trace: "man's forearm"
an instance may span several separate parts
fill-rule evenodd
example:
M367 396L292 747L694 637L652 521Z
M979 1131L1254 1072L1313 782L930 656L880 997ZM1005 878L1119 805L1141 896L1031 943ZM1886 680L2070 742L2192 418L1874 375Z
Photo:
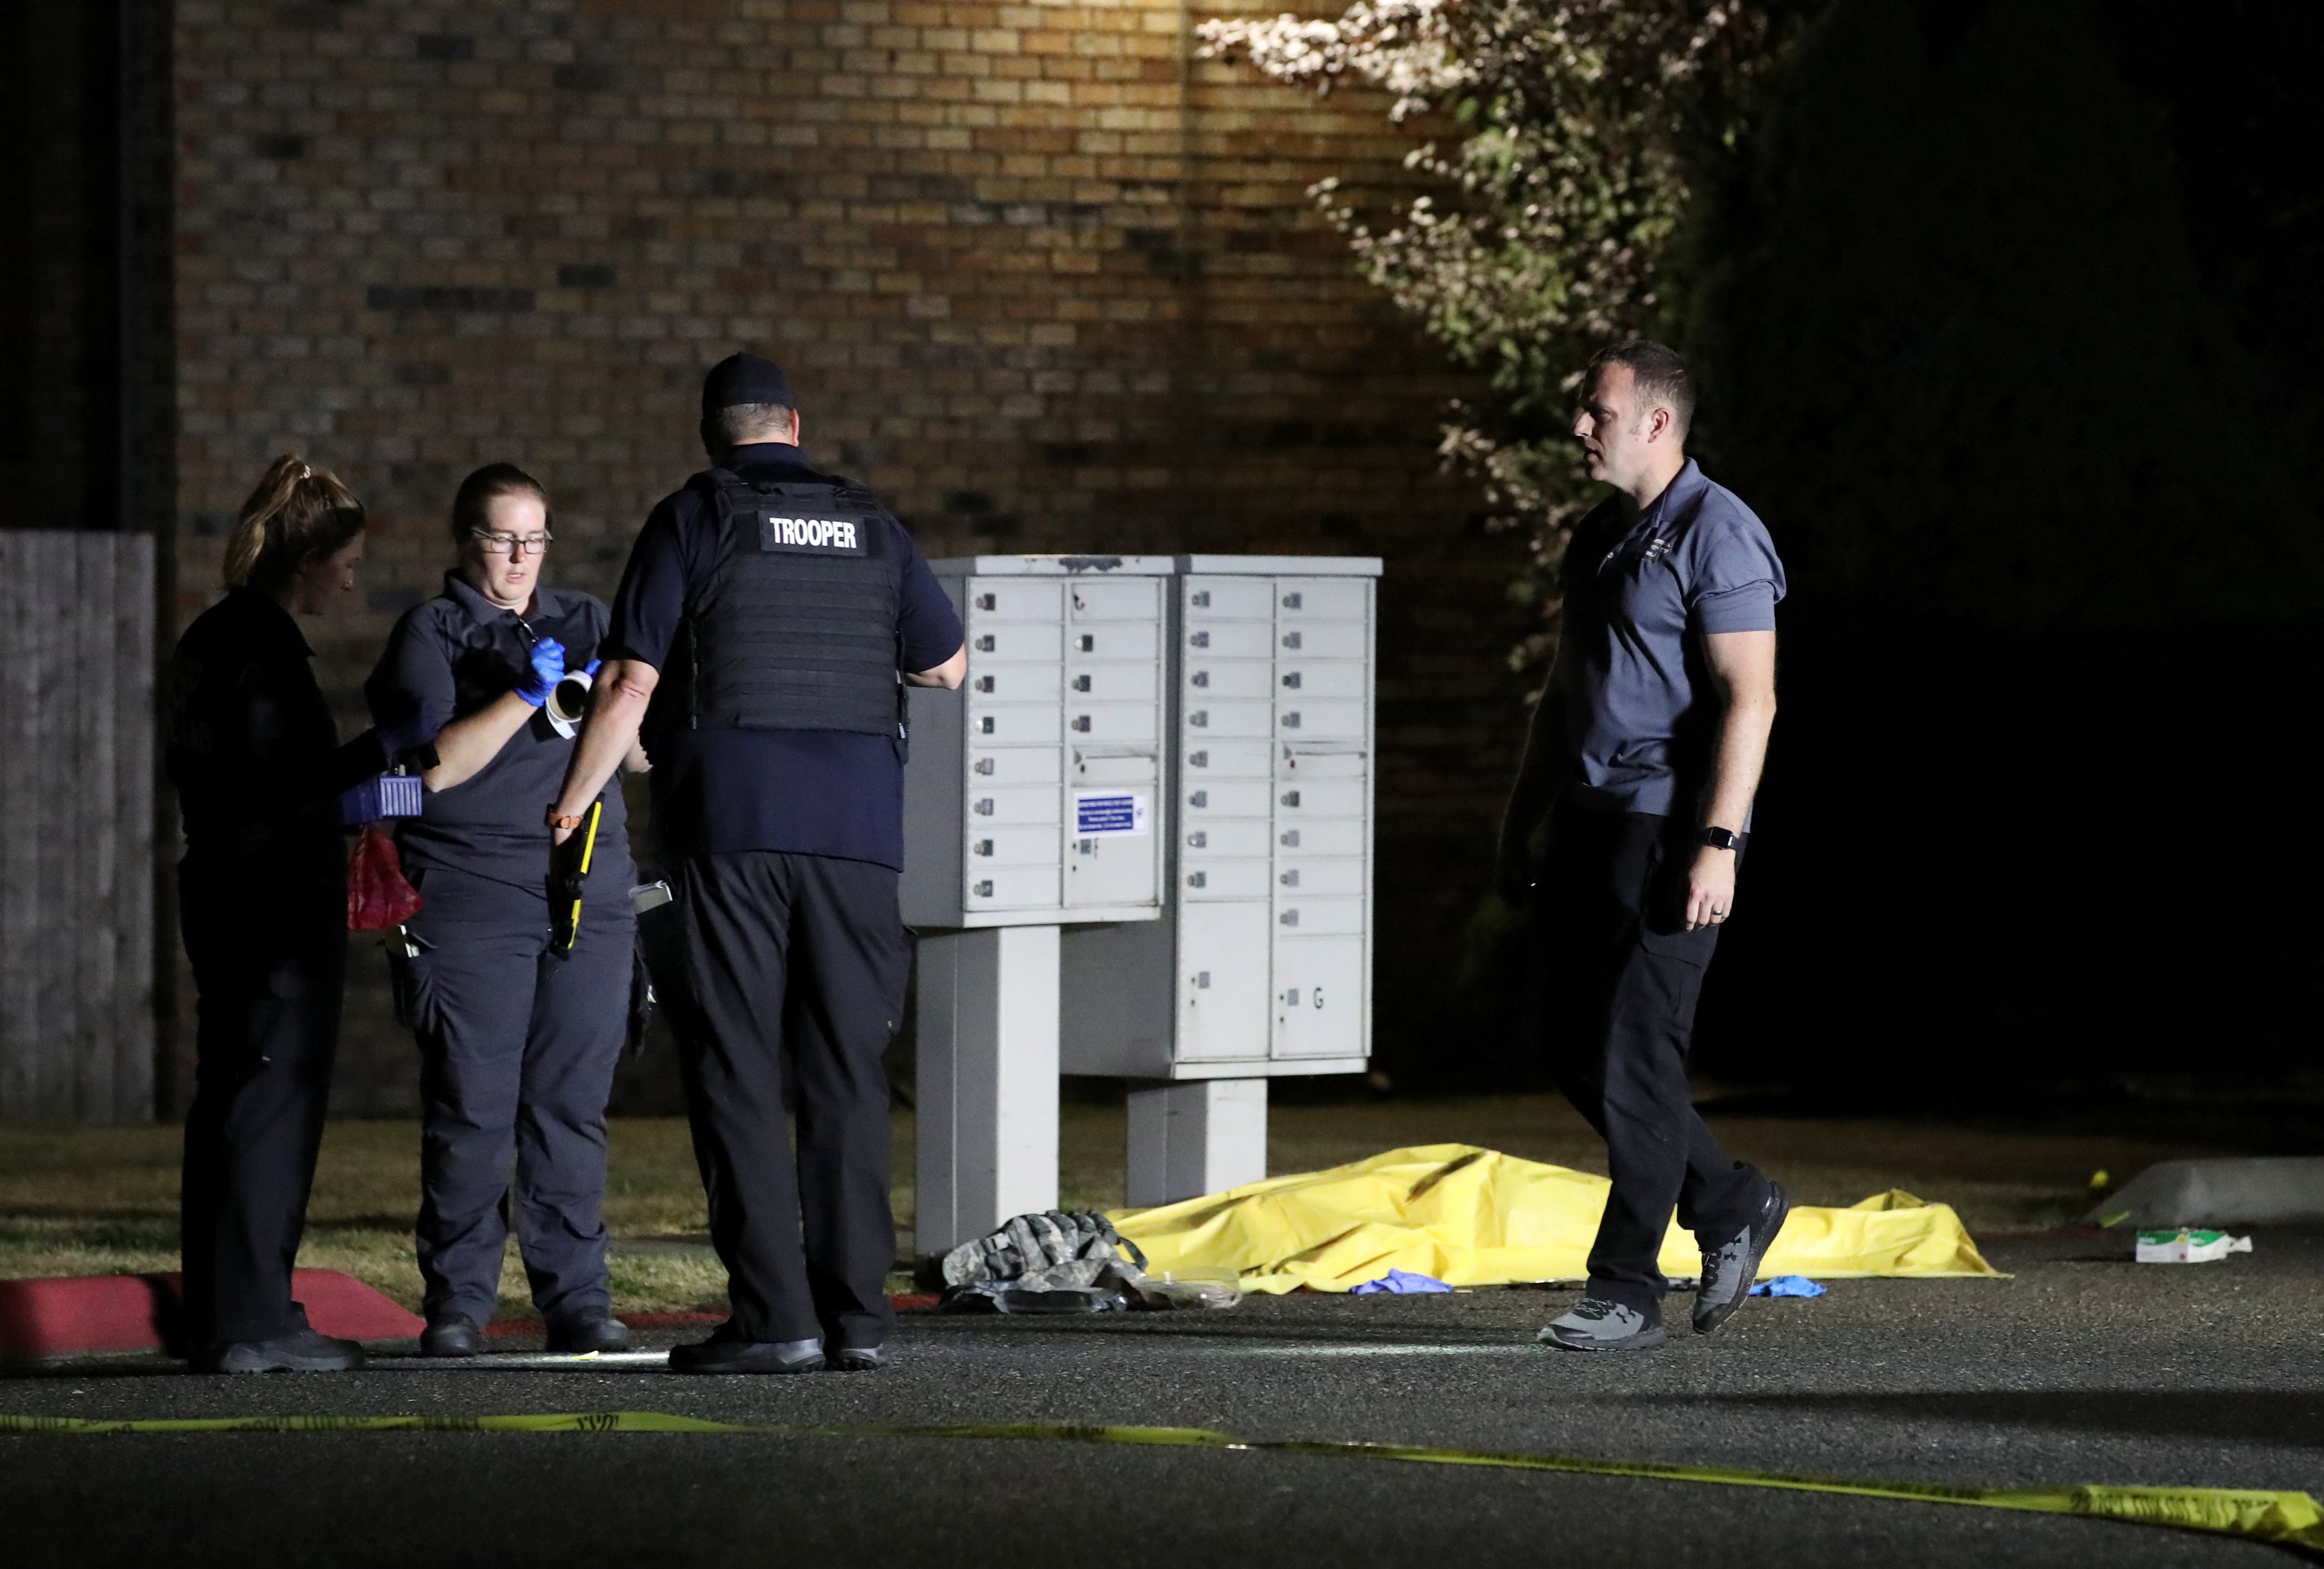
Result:
M562 789L552 810L558 817L579 817L599 795L638 741L638 733L658 679L658 671L639 660L614 660L604 665L593 688L594 701L569 762ZM556 836L560 844L568 830L558 829Z
M1761 776L1775 715L1775 703L1756 696L1729 703L1721 718L1702 826L1720 826L1740 835L1746 829Z

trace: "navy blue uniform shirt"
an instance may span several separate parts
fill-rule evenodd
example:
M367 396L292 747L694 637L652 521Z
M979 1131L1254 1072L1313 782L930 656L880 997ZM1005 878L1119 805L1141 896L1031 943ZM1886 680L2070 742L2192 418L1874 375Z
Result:
M1718 709L1697 696L1708 692L1702 640L1704 634L1775 630L1775 605L1785 592L1784 572L1765 525L1734 494L1709 480L1691 458L1655 503L1626 523L1616 497L1593 509L1577 527L1565 558L1563 659L1571 662L1566 699L1567 798L1593 808L1663 815L1697 810L1694 795L1707 781Z
M180 641L168 680L165 770L178 794L189 853L206 856L319 845L328 857L343 854L337 793L387 766L376 735L369 732L342 748L333 717L312 671L313 652L290 613L266 593L238 586L192 622ZM267 865L263 853L253 864L263 873Z
M495 605L453 571L439 596L415 606L400 619L364 692L376 725L392 731L412 725L431 740L449 724L489 706L530 675L530 649L541 638L562 643L567 670L580 669L595 658L609 619L604 602L577 591L540 586L524 615ZM558 735L538 709L483 769L458 786L426 794L422 817L399 821L397 837L407 873L442 865L545 895L552 841L545 813L559 794L574 743ZM606 789L589 886L626 891L632 878L622 797L617 783Z
M665 679L658 688L641 734L650 760L657 834L674 857L766 849L865 861L902 869L902 761L896 743L888 736L847 732L691 727L677 682ZM699 491L680 490L657 505L641 532L615 596L604 657L632 657L667 673L693 594L707 583L722 546L713 499ZM900 523L881 514L900 573L896 632L901 670L934 669L961 650L964 635L955 613ZM831 483L788 443L758 443L734 448L725 466L753 483Z

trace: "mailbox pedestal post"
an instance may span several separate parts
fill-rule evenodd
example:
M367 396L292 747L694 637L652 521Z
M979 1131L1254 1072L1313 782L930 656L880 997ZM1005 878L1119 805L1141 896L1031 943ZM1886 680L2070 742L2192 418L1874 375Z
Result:
M1127 1202L1132 1207L1154 1206L1260 1181L1267 1176L1268 1081L1262 1077L1197 1080L1133 1090L1129 1094Z
M1015 1214L1054 1209L1057 1204L1059 931L1056 926L1013 926L927 935L918 942L916 1257L934 1256L991 1232Z

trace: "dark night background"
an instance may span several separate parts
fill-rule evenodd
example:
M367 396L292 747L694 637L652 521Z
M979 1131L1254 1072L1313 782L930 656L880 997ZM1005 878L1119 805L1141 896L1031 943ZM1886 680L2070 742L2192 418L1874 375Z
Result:
M2318 1035L2319 915L2309 846L2324 583L2316 357L2323 345L2324 173L2312 93L2324 10L2285 4L1948 5L1847 0L1815 11L1690 238L1683 343L1703 383L1694 452L1769 521L1789 565L1780 712L1740 906L1707 988L1696 1063L1711 1081L1790 1089L1809 1101L2004 1111L2027 1101L2100 1096L2124 1075L2172 1074L2257 1088L2313 1063ZM1495 1008L1516 963L1504 921L1480 914L1469 1005ZM1534 1065L1511 1056L1484 1070L1501 1083L1533 1079Z

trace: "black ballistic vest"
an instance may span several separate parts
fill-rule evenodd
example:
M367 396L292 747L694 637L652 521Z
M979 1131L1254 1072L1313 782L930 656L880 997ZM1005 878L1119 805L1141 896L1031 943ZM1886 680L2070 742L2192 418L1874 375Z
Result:
M889 546L883 514L869 493L853 485L816 482L750 483L727 469L711 469L688 482L713 500L720 537L718 563L687 606L691 659L692 725L698 728L841 731L901 737L902 690L898 673L899 562Z

